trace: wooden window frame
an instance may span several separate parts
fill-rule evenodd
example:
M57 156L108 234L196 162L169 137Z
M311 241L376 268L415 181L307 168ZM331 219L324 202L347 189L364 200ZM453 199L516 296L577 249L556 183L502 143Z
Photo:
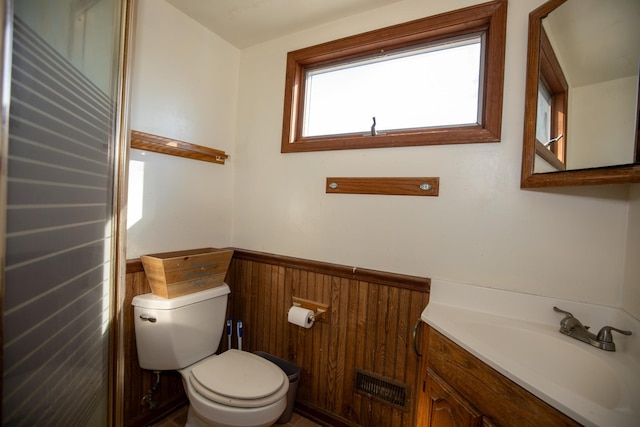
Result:
M475 143L499 142L501 137L507 7L507 0L498 0L408 22L294 51L287 54L282 141L281 153L388 147ZM302 137L305 87L305 71L311 67L325 66L349 60L377 55L392 50L403 49L479 32L485 32L484 69L481 78L480 123L473 125L452 126L386 131L384 135L345 134Z
M551 165L558 170L566 170L567 125L569 94L569 87L559 62L556 56L550 41L545 31L541 27L540 42L540 83L546 87L551 98L551 137L554 138L561 134L564 136L548 148L544 146L543 141L535 140L535 147L536 153Z

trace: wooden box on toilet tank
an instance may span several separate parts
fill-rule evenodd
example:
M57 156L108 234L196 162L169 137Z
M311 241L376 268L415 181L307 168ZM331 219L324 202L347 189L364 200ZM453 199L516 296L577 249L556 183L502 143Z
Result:
M197 249L144 255L140 257L153 294L163 298L173 298L219 286L223 283L234 250L210 248Z

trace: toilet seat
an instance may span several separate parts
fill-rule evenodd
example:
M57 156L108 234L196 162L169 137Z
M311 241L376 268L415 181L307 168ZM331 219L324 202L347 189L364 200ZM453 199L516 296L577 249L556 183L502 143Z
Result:
M229 406L245 408L254 408L268 405L282 399L287 392L289 386L288 377L278 366L267 360L254 354L232 349L218 356L211 357L194 365L189 376L190 383L199 394L212 401Z

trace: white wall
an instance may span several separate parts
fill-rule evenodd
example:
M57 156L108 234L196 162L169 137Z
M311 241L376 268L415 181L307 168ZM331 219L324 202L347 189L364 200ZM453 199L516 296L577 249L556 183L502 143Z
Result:
M502 143L492 144L374 149L310 153L280 154L280 145L286 52L353 34L478 3L471 0L431 2L408 0L243 50L239 88L235 170L233 246L369 268L430 277L615 306L621 306L627 224L627 186L541 191L522 191L519 187L523 122L528 13L544 1L538 0L509 2ZM438 198L324 194L325 178L329 176L440 176L440 194Z
M147 154L149 169L156 170L144 194L146 208L144 219L130 228L127 258L150 252L208 245L237 247L330 262L500 288L620 307L623 295L635 295L635 302L624 303L627 310L635 314L640 286L627 267L636 262L627 258L625 280L625 252L639 254L638 245L626 231L629 218L638 230L637 207L629 214L629 185L535 191L522 191L519 187L522 142L528 13L545 0L511 1L509 7L502 143L281 154L280 149L286 52L294 49L482 2L478 0L437 1L407 0L367 13L311 29L238 52L162 1L141 0L134 67L132 127L230 151L232 161L224 166ZM415 197L324 194L325 178L331 176L440 176L440 197ZM238 88L237 109L233 91ZM214 91L224 92L225 96L213 96Z
M570 89L569 98L569 115L567 135L567 168L572 169L632 163L634 154L635 126L637 111L635 107L638 79L637 75L628 77Z
M627 240L625 281L624 282L622 307L630 314L640 320L640 184L634 184L630 189L629 229Z
M225 166L199 161L132 150L130 160L144 162L144 189L142 194L130 197L129 210L135 210L137 205L142 202L143 216L138 222L128 224L127 259L135 258L142 254L210 246L223 247L231 245L231 226L236 106L240 51L203 27L164 1L152 0L139 0L137 4L137 15L131 88L131 128L138 130L226 151L231 157ZM132 172L130 181L136 178Z

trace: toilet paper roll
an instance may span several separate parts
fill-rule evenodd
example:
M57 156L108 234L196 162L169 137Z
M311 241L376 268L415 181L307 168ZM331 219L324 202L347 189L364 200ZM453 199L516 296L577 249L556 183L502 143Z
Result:
M288 322L299 326L305 328L311 328L314 322L312 318L315 313L311 310L305 309L301 307L296 306L292 306L289 310L288 315Z

